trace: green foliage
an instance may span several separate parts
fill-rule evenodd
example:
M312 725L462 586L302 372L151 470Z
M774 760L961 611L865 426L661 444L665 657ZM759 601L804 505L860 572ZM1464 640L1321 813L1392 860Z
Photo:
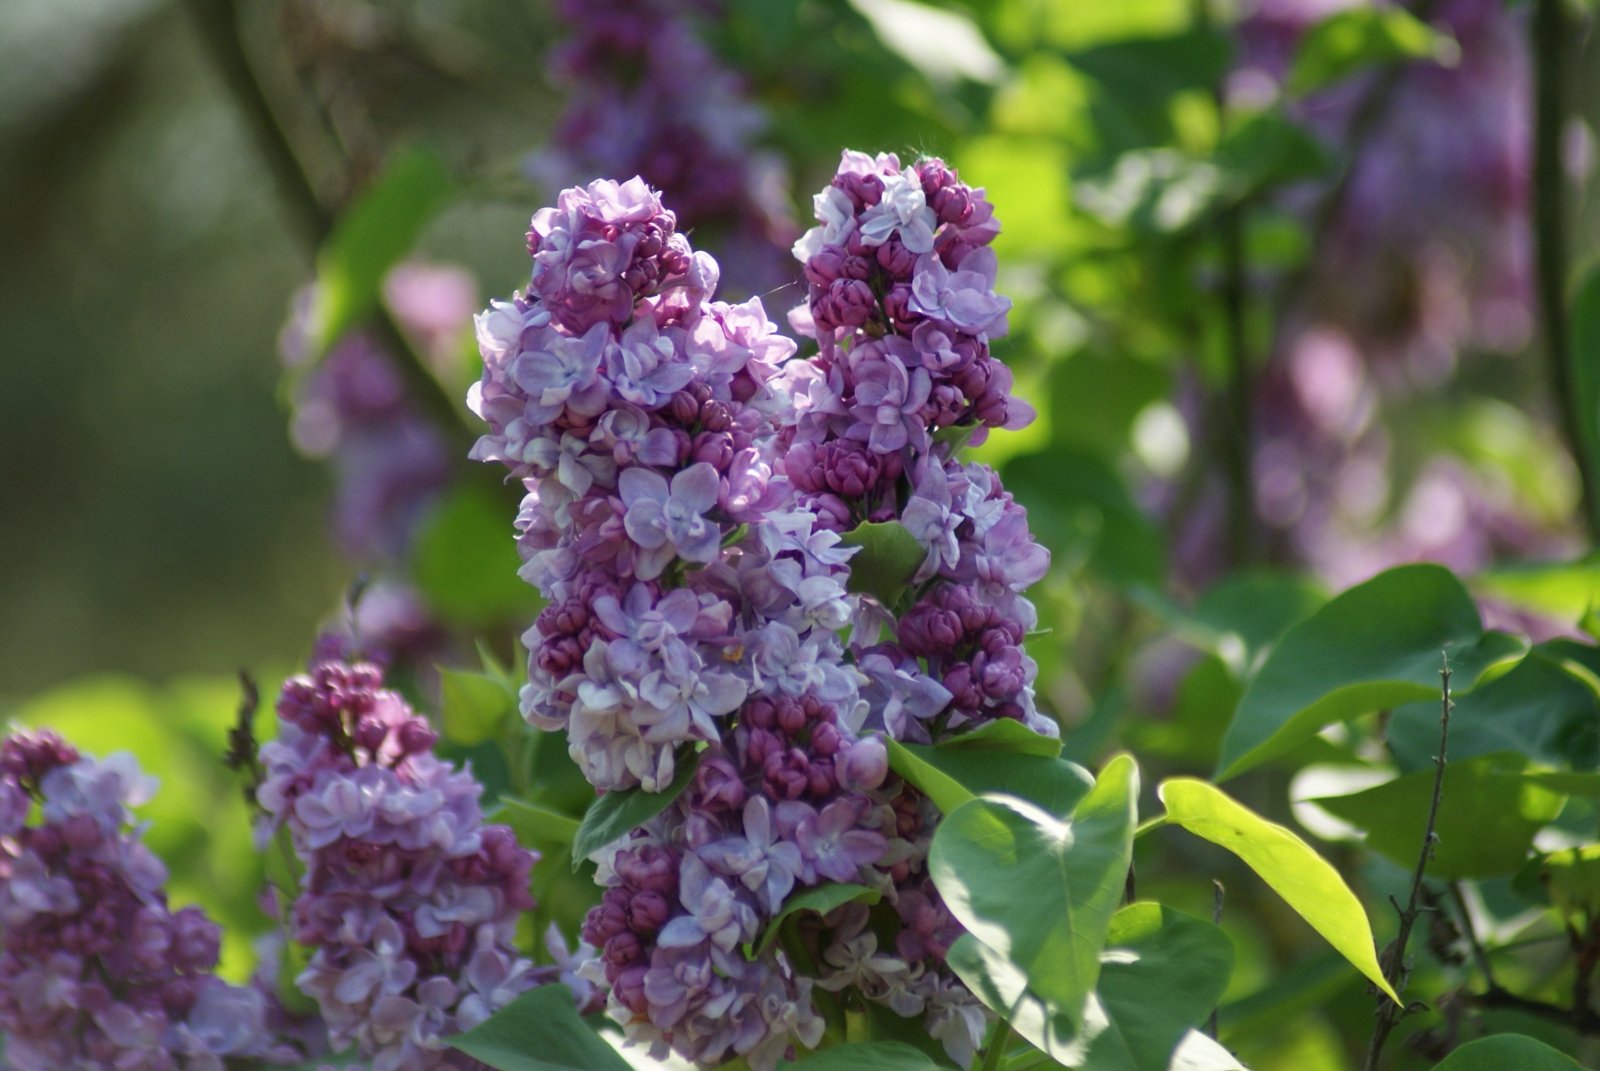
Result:
M577 1016L571 992L561 985L547 985L525 992L475 1029L445 1039L450 1046L499 1071L631 1071L629 1064Z
M580 821L550 807L509 797L502 797L494 809L485 815L487 821L507 824L516 834L519 842L525 846L556 845L573 845L581 830Z
M505 682L492 675L440 668L440 713L444 735L454 744L469 747L486 742L499 734L509 719L517 717L517 701L515 692L508 689Z
M1434 1067L1436 1071L1503 1071L1514 1068L1518 1071L1576 1071L1582 1066L1559 1051L1536 1039L1518 1034L1501 1034L1465 1043Z
M878 903L882 895L876 890L859 884L830 882L795 892L785 901L781 911L770 921L752 950L753 957L763 955L777 942L782 924L795 914L806 912L824 915L847 903L860 902L870 905Z
M1441 810L1435 830L1438 837L1427 872L1437 879L1482 878L1511 875L1523 867L1537 832L1558 816L1567 800L1563 794L1526 775L1527 759L1511 752L1449 763L1445 772ZM1421 849L1435 781L1433 770L1420 771L1351 795L1310 801L1366 832L1366 845L1403 867L1413 867Z
M1017 796L1055 815L1067 815L1089 790L1093 782L1087 771L1072 763L1037 753L1034 743L1024 740L1022 746L1031 750L998 750L990 746L962 747L963 738L958 737L935 746L910 745L886 738L891 769L921 790L947 815L984 792L1001 792ZM999 738L990 736L979 741L985 746Z
M1334 13L1314 26L1301 43L1290 71L1288 84L1291 91L1299 95L1311 93L1376 64L1449 56L1454 43L1414 15L1399 7L1360 7Z
M1570 381L1577 400L1573 408L1576 418L1579 446L1586 454L1590 473L1600 471L1600 261L1589 266L1582 276L1571 299L1570 352ZM1590 487L1588 500L1591 511L1597 510L1595 493L1599 488Z
M318 254L316 297L311 334L315 353L324 354L347 330L379 305L382 281L389 268L410 251L426 224L442 207L451 189L450 179L439 160L426 151L413 149L394 158L376 182L342 214L334 231Z
M667 808L686 790L698 768L700 753L691 751L677 755L673 780L659 792L648 792L639 787L605 792L589 806L573 841L573 869L596 851L620 839Z
M1002 1014L1017 1010L1019 1032L1048 1053L1063 1049L1083 1026L1085 1004L1100 974L1100 956L1130 862L1138 786L1138 771L1132 759L1123 755L1109 763L1068 820L1061 820L1024 801L999 795L975 799L954 810L938 828L929 854L929 871L951 911L969 932L956 943L967 946L959 954L952 951L952 966L985 1002Z
M779 1065L786 1071L905 1071L925 1071L942 1066L920 1050L910 1045L891 1041L875 1041L840 1045L807 1055L797 1061Z
M495 481L477 476L459 481L433 509L418 532L411 558L412 577L434 610L448 622L471 625L503 619L531 618L539 606L537 592L517 576L520 563L508 518L514 516L515 499Z
M1486 667L1520 650L1520 642L1505 634L1484 631L1470 594L1448 570L1431 564L1394 568L1340 595L1284 635L1251 683L1224 740L1217 778L1225 779L1285 754L1327 725L1438 694L1441 652L1450 659L1455 691L1465 693Z
M1181 777L1163 782L1158 792L1166 808L1165 820L1228 850L1242 860L1375 986L1399 1000L1384 977L1377 959L1371 928L1362 905L1334 868L1291 831L1259 816L1208 783Z
M844 545L862 548L850 560L849 590L871 595L888 608L895 606L905 593L912 577L927 558L927 552L912 534L898 521L864 522L842 536Z

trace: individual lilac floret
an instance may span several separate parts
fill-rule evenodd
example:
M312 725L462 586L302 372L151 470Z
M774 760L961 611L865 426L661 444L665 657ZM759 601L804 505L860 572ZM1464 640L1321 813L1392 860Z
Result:
M619 479L619 491L626 510L623 528L641 551L636 558L635 575L642 580L654 580L674 557L705 565L715 557L721 537L721 529L704 515L716 505L719 483L715 468L702 461L673 476L671 483L655 472L637 468L628 469Z
M165 893L166 869L145 847L130 808L149 799L155 787L125 752L100 761L81 756L53 733L23 733L0 740L0 1032L5 1038L5 1065L18 1071L59 1071L66 1068L115 1068L128 1071L218 1071L299 1060L293 1048L276 1043L267 1023L268 1005L261 991L230 985L215 976L221 932L197 907L170 910Z
M264 812L263 838L284 826L304 871L292 912L292 937L312 953L295 984L318 1003L335 1050L354 1048L378 1071L429 1071L440 1068L473 1069L483 1066L444 1046L443 1037L475 1027L524 990L546 979L512 945L519 913L533 906L526 889L535 855L518 846L509 828L483 825L477 781L432 755L436 734L396 693L383 689L381 673L371 665L323 662L285 684L278 701L279 737L260 751L266 777L256 794Z

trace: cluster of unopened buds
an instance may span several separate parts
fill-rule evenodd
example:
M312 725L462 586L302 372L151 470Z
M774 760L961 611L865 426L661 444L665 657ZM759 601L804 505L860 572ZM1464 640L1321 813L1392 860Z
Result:
M940 162L846 153L834 183L815 199L819 224L795 245L811 292L790 320L821 352L801 360L755 299L736 306L713 300L719 268L678 234L676 218L641 179L570 189L533 219L529 289L478 317L485 371L469 402L490 426L474 456L504 463L528 490L517 522L524 575L549 601L525 640L531 653L522 709L537 727L566 731L571 755L599 791L681 791L657 817L598 855L604 897L583 928L599 957L588 967L629 1039L708 1065L737 1053L759 1070L822 1039L826 991L848 991L924 1022L957 1061L969 1062L990 1018L942 963L958 928L926 877L925 860L938 811L889 771L884 737L929 743L1003 717L1053 736L1056 726L1033 709L1033 665L1021 645L1036 616L1021 592L1048 570L1048 554L1029 537L1025 515L988 468L956 460L958 445L1031 419L988 343L1004 331L1009 302L994 292L993 208ZM898 523L923 549L900 595L864 596L851 581L860 525ZM876 908L857 901L805 921L785 943L762 940L794 894L829 882L864 886L882 899Z

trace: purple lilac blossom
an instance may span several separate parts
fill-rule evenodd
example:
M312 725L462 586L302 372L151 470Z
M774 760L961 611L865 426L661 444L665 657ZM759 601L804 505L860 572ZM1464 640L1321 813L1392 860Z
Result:
M890 776L882 734L928 743L1000 716L1057 732L1033 707L1033 665L1020 646L1036 615L1022 592L1048 569L1048 554L1028 537L1025 515L988 468L957 462L944 427L972 437L1031 418L987 344L1004 333L1007 301L993 293L993 209L936 160L903 171L893 158L847 154L840 178L817 201L823 225L800 241L812 297L794 322L823 326L820 355L801 362L755 301L733 307L712 300L719 270L678 236L675 218L641 182L595 182L534 217L531 288L478 318L485 373L470 402L490 426L474 456L504 463L529 491L516 523L524 575L548 601L526 638L530 656L523 712L538 727L567 732L569 751L598 790L660 792L691 755L698 764L686 790L646 825L597 855L603 897L582 934L598 955L581 972L607 991L608 1009L631 1041L705 1065L738 1054L760 1071L818 1041L823 1028L810 993L834 978L830 953L851 942L878 973L845 983L927 1023L957 1059L969 1061L989 1017L941 964L956 926L924 874L934 815L919 794ZM850 554L838 530L903 517L929 548L916 602L946 615L947 647L931 648L932 627L896 640L894 614L848 588ZM885 924L915 927L902 949L876 955L851 910L817 921L805 939L822 978L805 975L787 951L748 952L796 891L826 883L861 883L881 893ZM521 363L580 344L584 358L562 375L517 373Z
M256 794L264 814L257 836L264 840L285 829L304 874L290 913L290 935L311 954L295 985L317 1002L334 1050L356 1049L375 1071L469 1070L483 1066L444 1045L443 1037L472 1028L554 971L534 968L512 945L519 914L533 906L527 890L535 855L519 846L508 827L483 824L477 781L432 754L436 732L395 693L382 688L382 673L372 664L324 661L285 683L277 704L279 737L260 751L265 777Z
M141 1071L213 1071L302 1058L293 1048L277 1042L269 1024L270 1002L261 990L231 985L215 976L221 931L199 908L170 909L165 895L166 868L144 845L131 808L149 799L156 786L124 752L99 761L81 755L54 734L17 732L0 741L0 1030L5 1042L5 1065L18 1071L57 1071L64 1068L99 1067Z
M683 228L707 240L747 294L762 293L793 280L795 268L784 252L795 235L784 163L775 155L755 148L767 120L738 77L700 40L701 27L723 7L714 0L615 0L599 6L575 0L559 0L554 11L568 33L551 50L551 66L558 86L567 90L565 109L553 133L552 146L530 160L532 174L553 191L589 174L637 174L669 196Z

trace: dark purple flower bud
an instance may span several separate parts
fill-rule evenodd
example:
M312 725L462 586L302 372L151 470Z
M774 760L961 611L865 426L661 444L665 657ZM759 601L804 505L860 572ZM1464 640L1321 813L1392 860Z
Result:
M857 211L877 205L881 200L885 188L882 179L875 174L850 173L836 176L832 183L849 196Z
M872 319L878 308L877 300L870 286L862 280L841 278L831 283L825 296L826 307L829 311L828 319L836 325L848 327L859 327Z
M717 432L726 431L733 426L733 419L726 406L721 401L709 398L701 403L699 414L699 421L703 429Z
M694 437L691 461L708 463L720 472L725 472L733 460L735 449L732 436L724 432L704 431Z
M752 729L749 733L745 751L747 761L751 764L764 769L768 760L774 756L781 755L785 747L784 741L774 730L762 729Z
M794 800L804 795L809 787L808 769L809 763L804 753L798 749L793 748L768 755L763 764L763 783L768 795L775 801Z
M821 476L828 490L848 498L862 498L876 487L881 473L879 457L859 443L848 440L833 440L826 443L817 451L816 460L822 471Z
M431 750L438 740L438 733L430 726L419 719L404 721L397 734L397 740L402 752L408 755L420 754Z
M976 402L988 392L992 377L990 365L994 358L989 358L982 360L978 360L950 376L950 382L959 388L966 397Z
M718 755L704 760L697 769L691 798L693 809L716 813L730 813L742 808L746 795L745 788L736 768L725 756Z
M975 716L982 705L984 696L975 678L972 665L964 662L955 664L947 669L941 682L952 695L952 704L954 708L970 716Z
M960 424L967 412L968 401L964 394L950 382L934 384L928 401L921 411L925 423L931 426L948 427Z
M1026 679L1021 652L1014 647L1006 649L994 656L981 652L974 656L972 665L977 685L986 697L992 700L1010 700L1019 694L1025 686Z
M876 249L875 258L878 264L891 280L898 282L908 282L911 278L916 264L917 256L911 252L896 238L891 238Z
M1002 619L993 614L996 619L986 625L977 636L977 647L991 655L995 655L1019 645L1023 637L1022 626L1018 622Z
M838 785L834 771L834 764L826 759L814 759L810 761L807 773L809 793L815 798L821 799L829 797L837 791Z
M757 697L746 704L742 716L744 723L752 728L770 730L777 727L777 709L773 700L766 697Z
M669 896L676 895L679 863L677 855L667 847L654 844L645 844L618 852L613 863L614 870L627 884L640 891L648 890L660 892Z
M870 280L872 271L872 262L869 258L862 256L849 256L841 264L840 276L848 279L864 281Z
M909 283L899 282L890 287L884 298L883 305L885 313L896 330L905 333L912 333L923 318L912 310L912 291Z
M700 407L700 400L688 391L680 391L672 396L667 408L673 420L680 425L688 426L694 424L698 418Z
M783 457L783 470L797 489L803 492L817 492L826 490L825 474L822 470L818 458L819 452L815 444L804 440L795 444Z
M620 969L641 961L644 955L644 948L637 935L631 932L625 932L617 935L606 942L603 951L604 959L609 967Z
M908 654L920 657L950 659L965 638L959 614L926 600L917 604L902 617L898 629L898 641Z
M931 203L941 189L957 183L956 175L940 158L931 157L918 162L916 169L926 200Z
M636 1015L642 1017L647 1016L649 1009L648 1002L645 996L645 979L648 969L644 964L625 967L613 976L611 967L607 969L607 976L619 1001Z
M828 722L824 722L815 726L812 730L810 738L810 748L815 755L825 758L830 758L838 752L843 743L843 738L837 726Z
M665 924L671 912L671 905L667 898L658 892L646 891L634 897L629 908L629 920L634 931L641 934L653 934Z
M803 495L801 505L817 514L817 528L827 530L842 532L847 531L853 526L854 522L850 508L843 500L830 493Z
M625 889L614 888L606 890L601 903L590 910L585 918L581 932L584 941L596 947L602 947L615 936L630 931L629 907L631 903L631 896Z
M357 747L368 752L376 753L382 746L389 732L388 726L373 719L364 719L356 723L352 735L352 739Z
M928 201L941 224L952 224L958 226L967 222L973 214L971 190L961 185L949 185L938 190Z
M800 703L789 697L781 697L777 707L777 719L780 729L791 738L799 737L808 723L806 711Z
M804 264L804 274L807 281L817 286L825 287L841 275L846 256L844 250L835 245L825 245Z

